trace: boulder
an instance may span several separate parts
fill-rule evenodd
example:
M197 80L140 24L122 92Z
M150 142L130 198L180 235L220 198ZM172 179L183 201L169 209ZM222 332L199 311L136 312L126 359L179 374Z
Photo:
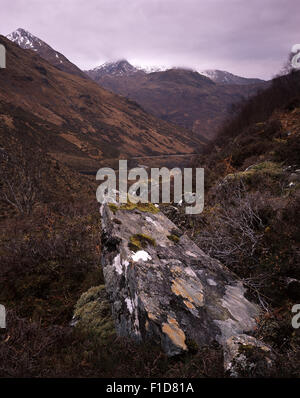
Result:
M167 355L171 356L189 351L189 347L202 346L216 341L224 346L230 337L246 333L254 329L259 311L258 307L245 298L245 287L231 272L218 261L208 256L153 205L119 205L106 203L101 206L102 222L102 263L106 289L111 306L117 334L132 338L137 341L151 340L160 344Z

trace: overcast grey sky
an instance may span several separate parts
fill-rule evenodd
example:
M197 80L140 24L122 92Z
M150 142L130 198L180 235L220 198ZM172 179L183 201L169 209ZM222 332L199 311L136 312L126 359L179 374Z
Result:
M184 66L199 69L220 69L244 76L253 77L270 78L280 70L293 44L300 42L300 0L45 0L0 0L1 14L1 34L6 35L21 27L42 39L83 69L88 69L109 60L125 58L134 63L144 65Z

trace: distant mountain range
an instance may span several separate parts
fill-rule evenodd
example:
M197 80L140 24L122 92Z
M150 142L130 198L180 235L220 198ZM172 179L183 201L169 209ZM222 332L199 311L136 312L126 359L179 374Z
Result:
M93 69L84 72L95 80L105 76L127 76L136 75L137 73L146 74L165 71L169 69L169 68L161 66L143 66L145 67L130 64L126 59L123 59L112 62L107 62Z
M205 136L208 140L214 137L219 127L232 111L233 105L242 100L254 94L260 89L266 87L267 83L263 80L240 77L225 71L215 70L208 70L199 72L188 69L178 68L168 69L164 67L144 67L134 66L124 59L112 62L107 62L93 69L83 72L63 55L35 36L23 29L18 29L6 37L24 49L32 50L60 70L85 78L89 77L102 87L127 98L135 101L148 112L162 119L188 129L195 133L201 139Z
M256 93L258 89L265 87L267 84L264 80L244 78L225 71L212 70L200 73L189 69L175 68L153 72L131 65L126 59L114 62L109 62L86 72L89 77L105 88L136 101L147 111L165 120L182 126L191 130L196 134L210 139L214 137L219 127L230 113L234 104Z
M226 71L216 70L196 70L185 68L170 68L162 66L155 66L143 67L131 64L125 59L112 62L107 62L93 69L84 71L95 80L105 76L129 76L134 75L137 73L143 73L147 74L159 72L164 72L171 69L185 70L189 71L196 72L207 77L216 83L223 84L229 84L244 85L264 83L265 81L261 79L255 78L247 78L235 75L231 73Z

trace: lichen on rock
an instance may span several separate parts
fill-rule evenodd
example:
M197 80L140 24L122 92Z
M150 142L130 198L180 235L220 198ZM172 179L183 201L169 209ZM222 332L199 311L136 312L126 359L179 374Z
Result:
M115 205L117 209L105 204L101 207L102 221L102 255L101 260L107 293L112 306L112 314L118 335L128 337L138 341L151 340L161 345L168 356L180 354L189 350L191 340L198 347L217 341L223 345L229 337L253 330L256 324L255 318L258 314L258 308L244 297L245 290L241 282L225 267L218 261L208 256L193 242L185 235L161 212L141 211L136 207L134 211L121 205ZM175 242L170 238L171 234L179 238ZM115 224L115 212L120 223Z

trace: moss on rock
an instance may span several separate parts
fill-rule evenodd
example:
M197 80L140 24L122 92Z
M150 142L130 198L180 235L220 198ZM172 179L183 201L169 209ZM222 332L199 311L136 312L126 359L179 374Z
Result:
M111 314L111 310L109 302L107 298L104 285L99 285L101 286L92 287L80 297L75 307L74 318L77 327L93 336L97 337L105 344L108 339L115 336L115 326Z
M178 243L180 239L177 235L173 234L169 235L166 237L173 242L176 243Z
M148 245L155 246L156 246L156 240L145 234L139 233L130 237L130 241L128 245L129 248L134 251L137 251L147 247Z
M138 210L142 212L148 212L153 214L157 214L160 211L158 207L151 203L133 203L129 201L128 202L120 205L118 205L114 203L110 203L108 204L109 208L115 215L118 210L125 210L129 211Z
M108 205L110 210L115 214L118 209L119 209L117 205L113 203L109 203Z
M128 211L138 210L142 212L147 212L155 214L159 212L159 208L154 205L155 204L149 203L136 203L128 202L128 203L121 205L119 209L122 210L130 210Z

